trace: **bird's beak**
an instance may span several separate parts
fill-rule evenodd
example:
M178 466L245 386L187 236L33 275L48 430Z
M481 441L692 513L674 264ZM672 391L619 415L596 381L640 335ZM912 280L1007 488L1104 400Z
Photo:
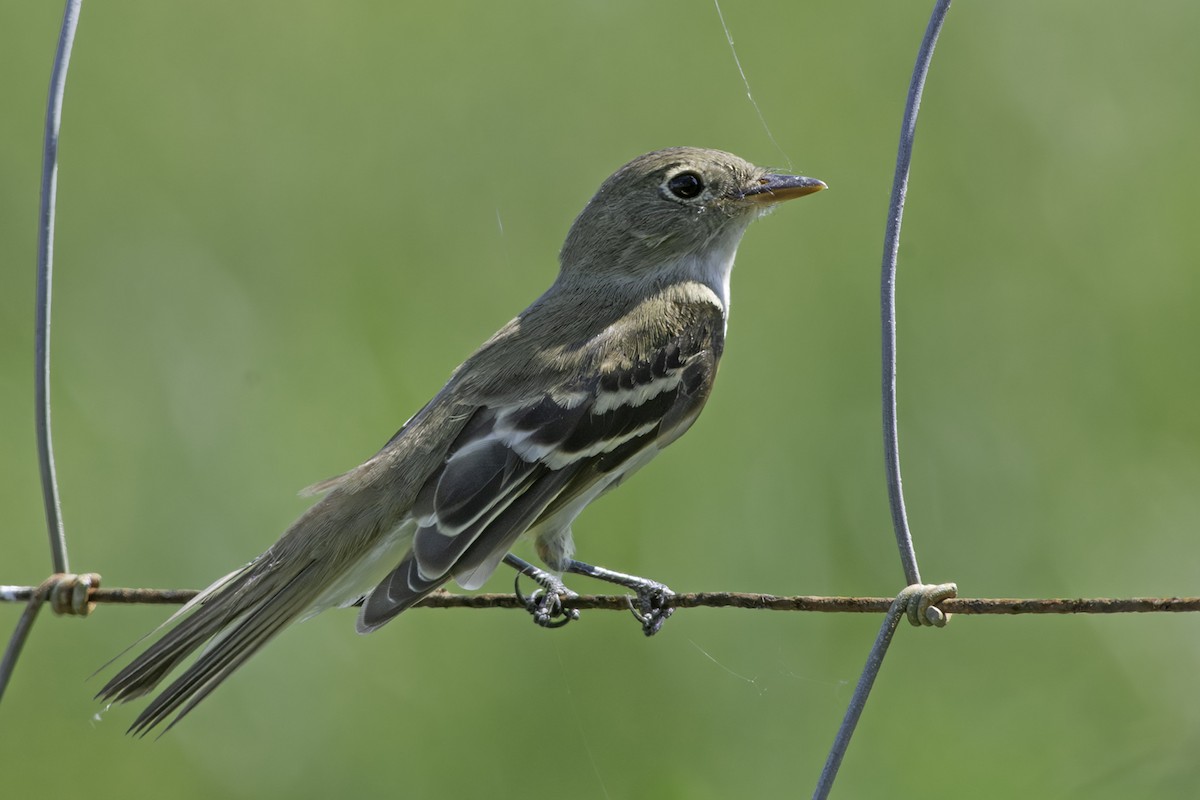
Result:
M748 202L764 205L769 205L818 192L827 188L826 184L818 179L784 174L766 174L759 178L756 183L741 192L737 197Z

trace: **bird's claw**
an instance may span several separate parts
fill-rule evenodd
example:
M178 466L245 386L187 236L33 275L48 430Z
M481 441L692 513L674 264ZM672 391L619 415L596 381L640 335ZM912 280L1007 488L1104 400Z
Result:
M671 602L675 596L674 592L664 584L647 581L645 585L637 588L636 606L633 598L629 598L629 606L632 614L641 623L643 631L646 636L652 636L657 633L665 622L674 612Z
M525 602L527 609L533 617L535 624L545 628L559 628L571 621L578 620L580 615L578 610L573 608L564 608L563 600L579 596L574 592L566 589L561 593L544 589L537 589Z
M564 607L563 600L578 597L577 593L570 590L560 581L555 580L550 586L545 586L536 590L530 595L526 596L520 590L518 573L517 579L514 583L514 590L518 599L532 616L534 623L543 628L559 628L574 620L578 620L580 615L577 609Z

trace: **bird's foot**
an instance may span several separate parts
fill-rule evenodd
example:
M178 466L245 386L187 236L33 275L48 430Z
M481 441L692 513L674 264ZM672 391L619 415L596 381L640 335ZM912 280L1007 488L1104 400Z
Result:
M633 598L629 598L630 609L636 619L641 623L644 634L649 637L655 635L665 622L675 612L671 602L675 596L674 592L664 584L646 580L645 585L636 588L636 606Z
M571 561L567 568L569 572L584 575L628 588L636 592L636 599L630 598L629 602L631 611L641 624L645 636L651 636L658 632L668 617L675 611L671 603L675 596L674 592L663 583L575 561Z
M519 571L513 584L515 595L531 615L538 626L546 628L559 628L574 620L579 619L579 610L572 608L565 608L562 601L577 598L578 594L568 588L561 579L549 572L539 569L511 555L506 561ZM539 584L540 588L527 596L521 591L519 583L521 575L525 575Z

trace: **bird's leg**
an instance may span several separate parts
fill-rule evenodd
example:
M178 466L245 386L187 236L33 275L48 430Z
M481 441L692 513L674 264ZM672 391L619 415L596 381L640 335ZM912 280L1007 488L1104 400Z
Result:
M515 594L532 616L537 625L548 628L557 628L579 618L578 609L563 609L562 600L577 597L576 593L567 588L561 579L549 572L540 569L510 553L505 556L504 562L518 571L514 584ZM527 597L520 591L519 582L520 575L528 576L542 587Z
M630 602L631 611L641 623L645 635L650 636L655 635L674 610L670 603L674 596L673 591L664 584L651 580L591 565L575 560L570 560L565 571L590 577L629 588L637 594L637 608Z

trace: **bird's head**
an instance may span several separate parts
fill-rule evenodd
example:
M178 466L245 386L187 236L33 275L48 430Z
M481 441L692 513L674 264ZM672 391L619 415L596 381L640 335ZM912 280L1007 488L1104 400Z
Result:
M653 277L655 272L691 260L707 261L727 253L730 262L747 224L782 201L811 194L827 187L817 179L771 172L724 151L679 146L652 152L634 159L609 176L576 219L560 253L561 279L577 281L626 279L641 280Z

